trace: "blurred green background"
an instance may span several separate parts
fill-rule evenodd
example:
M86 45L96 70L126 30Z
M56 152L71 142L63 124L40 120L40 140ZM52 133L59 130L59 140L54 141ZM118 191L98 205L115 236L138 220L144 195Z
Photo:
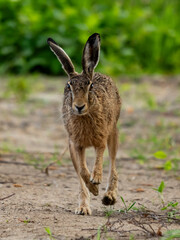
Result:
M87 39L92 33L97 32L101 34L101 60L98 69L104 73L113 75L128 74L176 74L180 72L180 0L126 0L122 1L118 0L101 0L97 1L89 0L88 1L76 0L0 0L0 73L5 74L9 73L22 74L37 72L54 75L60 75L64 74L62 69L56 58L52 55L46 42L47 37L51 37L59 43L69 55L72 59L77 70L81 72L81 57L83 48Z

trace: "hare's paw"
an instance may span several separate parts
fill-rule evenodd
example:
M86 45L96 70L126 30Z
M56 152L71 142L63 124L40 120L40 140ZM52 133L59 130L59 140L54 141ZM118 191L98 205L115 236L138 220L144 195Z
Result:
M98 196L99 192L99 188L97 184L93 184L92 182L89 182L87 186L89 190L94 196Z
M91 210L89 206L83 205L79 207L75 210L75 214L80 215L91 215Z
M104 195L103 200L102 198L102 203L105 205L114 205L116 202L116 192L114 191L107 191Z
M90 182L94 184L100 184L102 181L102 172L97 171L93 171L93 172L91 176Z

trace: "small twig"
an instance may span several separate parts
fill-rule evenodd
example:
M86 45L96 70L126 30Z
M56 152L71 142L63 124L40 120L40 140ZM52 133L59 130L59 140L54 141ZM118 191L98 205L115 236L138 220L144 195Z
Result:
M58 160L55 161L49 164L45 169L46 176L47 174L49 177L49 167L53 165L62 159L64 155L68 149L68 146L65 147L65 148L58 159Z
M3 198L0 198L0 201L2 201L15 195L15 193L12 194Z
M3 164L10 164L19 165L30 166L30 164L22 162L18 162L6 161L0 159L0 163Z
M104 236L104 234L109 233L113 233L118 234L119 237L127 237L129 236L125 234L127 233L131 233L140 232L147 237L145 238L147 239L153 237L151 236L157 237L162 236L162 232L161 230L162 228L166 228L167 223L169 224L167 225L174 223L179 223L180 220L175 218L170 218L170 219L175 221L170 222L168 221L168 217L165 215L159 214L152 211L142 212L134 212L128 213L125 215L120 215L118 219L114 220L113 221L112 216L108 217L108 218L104 225L103 225L99 228L94 228L80 229L83 230L90 231L94 231L96 232L91 235L90 235L88 239L93 239L97 236L98 230L99 229L100 229L101 235ZM137 227L137 229L125 230L123 230L124 222L125 220L127 223ZM159 226L160 221L162 224L158 227L157 231L153 228L151 224L158 224Z
M152 233L155 237L157 235L155 231L149 223L148 225L152 231Z

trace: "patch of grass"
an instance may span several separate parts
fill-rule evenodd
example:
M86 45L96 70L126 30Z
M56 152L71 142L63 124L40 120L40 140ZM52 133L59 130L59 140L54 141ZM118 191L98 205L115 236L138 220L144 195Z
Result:
M163 211L167 211L167 215L170 220L173 218L180 219L180 215L178 215L179 213L178 204L180 203L176 202L170 202L162 208L160 209Z
M163 191L165 187L165 185L164 181L162 181L159 186L158 188L153 188L153 190L157 191L161 200L163 207L165 207L164 199L163 195Z
M124 205L124 209L120 209L119 212L123 213L124 212L129 212L133 207L136 203L136 202L131 203L129 206L127 206L123 197L122 196L120 197Z
M97 240L100 240L101 238L101 228L99 226L97 233Z
M17 100L21 102L27 100L28 96L29 96L33 89L33 83L24 77L22 76L17 76L15 77L10 77L10 78L7 83L6 89L4 95L6 97L12 97L12 96L16 98Z
M24 156L25 161L29 164L33 166L34 166L34 168L41 170L43 170L46 166L47 165L45 161L45 156L43 154L39 154L36 156L34 156L28 153L27 152Z
M120 144L124 144L126 141L127 136L126 135L123 131L120 131L119 134L119 140Z
M163 237L162 236L161 240L166 240L179 239L180 237L180 230L179 229L175 229L173 230L169 230L166 232L165 233Z
M158 188L154 188L154 190L160 193L161 194L162 194L165 187L164 181L162 181L159 186Z
M126 94L131 90L132 86L132 84L128 83L123 83L119 85L119 92L122 94Z
M170 202L165 205L164 196L163 198L163 193L165 186L164 181L162 181L159 186L158 188L152 188L156 191L157 191L159 196L161 200L162 206L161 210L163 211L167 211L167 218L171 220L173 218L179 219L180 217L179 215L176 215L179 213L178 208L178 202Z
M13 145L8 142L4 141L5 142L1 142L0 147L0 152L4 153L8 153L12 152L12 148L14 151L14 147L12 146Z
M132 234L130 234L129 239L130 240L135 240L135 236Z
M135 211L140 212L144 212L148 209L142 204L140 204L138 203L139 206L134 206L131 208Z
M19 103L21 103L25 102L29 98L32 93L39 91L43 89L43 87L39 78L38 75L29 75L25 76L21 75L22 76L15 75L17 76L11 76L7 77L6 82L4 88L3 98L10 98L14 97Z
M11 142L7 141L2 141L0 144L0 152L5 153L24 153L25 151L23 146L19 147L14 146Z
M137 161L139 164L143 164L147 161L147 157L144 152L143 152L136 148L135 148L131 150L130 155L131 157L137 159Z
M147 130L138 136L136 140L136 145L135 143L130 153L130 157L136 158L138 163L143 164L149 159L153 157L164 161L162 164L162 169L163 169L167 171L173 170L175 171L179 169L179 163L180 155L178 149L179 146L176 142L173 136L177 135L178 128L177 130L177 124L172 122L165 123L164 120L160 119L154 126L150 127L145 124L143 124L143 128L147 128L148 127L148 132Z
M166 206L161 209L162 210L167 210L169 208L175 208L176 209L178 205L178 202L173 203L175 202L169 202Z
M107 210L107 209L103 212L105 212L105 216L108 218L116 211L112 209Z
M26 224L33 222L29 219L25 220L22 221Z
M44 228L49 237L50 240L55 240L55 239L52 235L52 233L49 227L46 227Z
M34 166L33 167L42 171L48 166L53 163L55 163L59 165L59 167L62 163L62 159L63 158L59 159L60 155L56 148L55 147L55 151L52 154L48 155L41 153L43 154L34 154L27 152L26 151L24 147L17 147L8 142L5 141L0 143L0 153L4 153L19 154L23 157L24 161L30 165Z

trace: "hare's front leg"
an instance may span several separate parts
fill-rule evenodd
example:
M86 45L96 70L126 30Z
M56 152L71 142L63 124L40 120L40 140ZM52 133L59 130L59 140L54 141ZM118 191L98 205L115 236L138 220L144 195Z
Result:
M85 148L81 147L77 147L79 148L76 148L76 150L78 154L80 166L80 174L84 181L87 187L92 194L93 192L93 195L97 196L99 192L98 186L93 184L94 183L90 182L90 173L87 166L85 156Z
M102 178L103 162L103 154L105 149L105 145L103 145L94 149L96 149L96 159L95 163L91 177L91 180L90 181L94 184L100 184L102 182Z
M79 206L76 210L75 212L76 214L85 215L91 215L90 202L90 197L89 192L80 174L80 171L78 162L77 153L75 149L74 145L72 141L69 141L69 148L72 161L75 169L79 178L80 183Z
M108 140L108 147L110 159L110 160L109 179L106 192L103 197L102 202L105 205L114 205L116 202L117 195L118 181L118 177L116 169L115 160L116 162L116 156L118 144L118 131L116 127L114 127L113 131L109 137Z

